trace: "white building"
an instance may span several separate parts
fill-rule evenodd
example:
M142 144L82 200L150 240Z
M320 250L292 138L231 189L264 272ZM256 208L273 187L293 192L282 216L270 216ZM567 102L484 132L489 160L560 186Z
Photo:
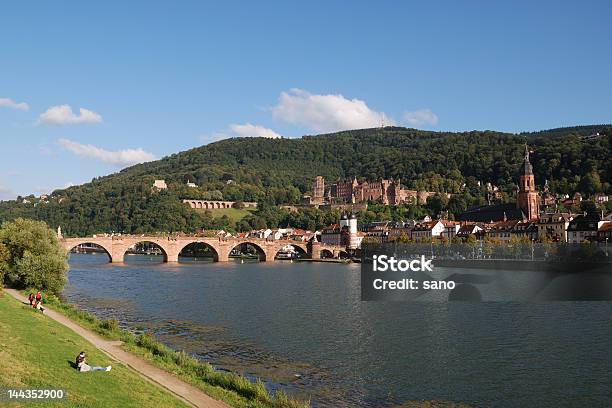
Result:
M155 180L153 186L153 188L155 188L159 190L163 190L167 189L167 186L165 180L161 179L159 180Z

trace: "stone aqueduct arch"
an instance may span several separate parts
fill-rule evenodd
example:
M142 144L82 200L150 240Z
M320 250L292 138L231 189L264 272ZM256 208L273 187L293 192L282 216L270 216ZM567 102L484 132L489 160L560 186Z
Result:
M227 239L196 237L165 237L143 236L116 236L109 237L62 238L60 242L67 253L77 246L83 244L96 244L105 250L113 263L122 263L127 250L142 242L151 242L160 247L164 253L166 262L178 262L179 253L188 245L195 243L204 243L216 252L215 261L224 262L228 261L230 252L237 246L243 244L250 244L258 248L264 255L263 261L273 261L277 253L287 245L291 245L302 250L314 259L320 259L322 250L329 250L336 258L345 248L336 246L326 245L316 242L309 248L305 242L286 240L271 241L263 239L241 239L231 238Z
M196 209L220 209L233 208L236 203L235 201L208 200L184 199L182 203L188 204L191 208ZM257 202L242 202L243 208L257 208Z

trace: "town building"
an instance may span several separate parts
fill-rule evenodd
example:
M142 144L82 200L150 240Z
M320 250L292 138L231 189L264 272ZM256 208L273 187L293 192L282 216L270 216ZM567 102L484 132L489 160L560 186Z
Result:
M512 220L506 220L497 222L490 225L487 229L487 237L493 240L506 242L510 240L515 232L515 228L521 220L516 219Z
M350 250L355 250L360 247L365 234L359 232L357 228L357 218L353 213L350 217L345 214L341 218L339 224L334 224L324 228L321 230L320 241L323 244L343 246Z
M443 220L441 221L444 227L444 229L441 235L441 236L450 241L451 240L456 236L461 226L461 223L457 221L453 221Z
M327 188L323 176L318 176L314 179L311 195L305 200L306 204L319 206L324 204L328 205L357 204L371 202L377 202L386 205L415 204L426 204L427 198L435 194L434 192L419 191L403 189L401 185L400 179L382 179L375 181L367 181L359 182L356 177L338 180Z
M569 213L545 213L540 216L537 223L538 233L538 237L546 237L556 242L567 242L567 230L570 222L573 218L573 215Z
M597 237L597 241L608 244L608 242L612 243L612 222L608 221L603 224L602 224L598 230Z
M390 222L388 227L388 231L387 240L391 242L397 241L400 237L404 237L406 239L410 239L410 236L412 228L416 223L415 221L410 221L406 222L400 221Z
M468 238L471 235L475 236L478 239L482 239L485 230L475 223L469 224L466 223L460 226L459 230L457 232L456 237L464 239Z
M387 242L391 240L389 236L391 229L391 221L381 221L379 222L372 222L365 228L364 233L369 243L370 242L374 242L383 243Z
M411 233L411 239L417 241L429 241L435 238L441 237L445 230L444 224L438 220L430 221L417 224L412 228Z
M538 233L537 220L526 220L524 221L519 221L515 226L513 233L518 239L525 239L531 241L535 241L538 237Z
M579 208L582 201L582 195L578 192L576 192L571 199L569 196L566 197L560 202L564 207L568 209L575 208Z
M540 196L540 208L545 209L551 207L556 207L557 203L557 199L556 195L552 194L549 189L548 180L545 180L545 182L542 194Z
M159 190L164 190L168 188L166 183L165 180L161 179L157 180L154 180L154 182L152 188Z
M606 221L600 219L599 214L588 214L584 215L578 215L572 220L570 222L567 228L567 243L575 243L592 242L597 240L600 227L606 223Z
M500 204L502 201L503 196L501 190L500 192L498 187L487 181L486 185L487 195L486 193L487 203L490 205L496 204ZM478 182L479 184L480 186L480 182Z

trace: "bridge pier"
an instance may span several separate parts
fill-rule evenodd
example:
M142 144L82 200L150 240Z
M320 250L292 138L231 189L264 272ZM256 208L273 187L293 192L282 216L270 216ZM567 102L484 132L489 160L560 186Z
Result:
M111 243L111 251L110 253L111 263L123 263L124 261L124 257L126 249L123 248L118 245L112 245Z
M321 257L321 244L318 242L313 242L311 248L311 254L310 252L311 259L320 259Z
M269 262L274 261L277 251L275 248L267 248L265 251L265 259L262 261L266 262Z
M227 244L223 243L220 243L219 247L217 249L216 247L217 257L216 261L219 262L228 262L229 260L229 254L232 248Z

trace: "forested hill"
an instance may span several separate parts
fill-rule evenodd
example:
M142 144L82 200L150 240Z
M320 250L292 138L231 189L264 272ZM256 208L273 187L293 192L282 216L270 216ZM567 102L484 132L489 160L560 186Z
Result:
M303 193L309 191L314 177L321 174L329 182L341 177L356 176L361 179L400 178L407 188L472 195L463 205L477 199L480 192L474 190L478 181L494 183L510 196L515 189L518 170L523 158L525 141L529 144L537 184L542 185L547 180L552 191L572 193L578 191L587 194L602 191L611 193L612 162L610 156L612 125L597 125L547 130L517 135L492 131L477 131L457 133L424 131L394 127L358 130L291 139L236 138L223 140L169 156L157 161L137 165L82 185L54 191L47 203L23 203L19 200L0 203L0 221L22 216L43 219L52 226L61 225L65 231L78 234L107 231L139 232L144 231L192 230L198 226L211 224L205 218L180 203L180 198L206 198L265 202L272 204L297 202ZM151 193L153 179L165 179L171 189L161 193ZM188 180L196 183L200 188L187 188L185 184ZM599 133L601 137L587 137Z

